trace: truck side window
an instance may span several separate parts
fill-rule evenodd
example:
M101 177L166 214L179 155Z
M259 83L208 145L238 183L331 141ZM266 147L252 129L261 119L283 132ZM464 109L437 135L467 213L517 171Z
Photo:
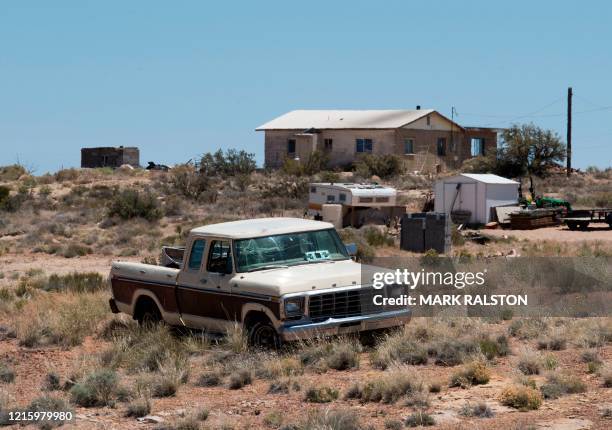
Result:
M207 268L208 272L229 274L232 273L232 265L230 247L230 242L228 241L215 240L211 242L208 259Z
M195 240L192 246L189 258L188 267L191 270L199 270L201 265L206 242L205 240Z

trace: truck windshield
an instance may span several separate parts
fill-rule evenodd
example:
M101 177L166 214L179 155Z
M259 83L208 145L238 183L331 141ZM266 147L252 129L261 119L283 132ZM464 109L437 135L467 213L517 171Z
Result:
M325 230L275 235L234 241L237 272L245 272L270 268L312 263L329 260L344 260L349 258L347 251L334 229Z

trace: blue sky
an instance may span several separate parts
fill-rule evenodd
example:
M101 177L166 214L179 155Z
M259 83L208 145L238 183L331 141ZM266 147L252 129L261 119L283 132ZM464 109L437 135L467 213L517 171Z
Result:
M418 104L448 115L454 105L462 125L505 126L514 121L529 121L555 130L565 138L565 98L568 84L574 87L574 166L612 165L612 2L526 1L500 2L482 1L367 1L228 1L216 2L194 1L34 1L0 2L0 166L18 161L42 173L80 164L80 147L134 145L141 148L141 161L176 163L221 147L233 147L255 152L260 163L263 157L263 135L253 128L288 110L314 108L380 109L411 108Z

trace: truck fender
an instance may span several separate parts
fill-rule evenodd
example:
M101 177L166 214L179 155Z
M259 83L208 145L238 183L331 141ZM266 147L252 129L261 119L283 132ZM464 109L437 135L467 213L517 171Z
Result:
M168 313L163 307L155 294L149 290L145 289L138 289L134 292L133 301L130 307L130 315L134 315L136 304L141 297L145 296L151 299L155 303L159 310L162 316L163 320L170 324L175 324L178 319L177 314L172 313Z
M257 303L247 303L243 305L241 313L241 321L245 322L246 315L250 312L254 311L257 312L263 312L269 319L274 327L277 329L281 326L281 322L276 318L272 312L267 306Z

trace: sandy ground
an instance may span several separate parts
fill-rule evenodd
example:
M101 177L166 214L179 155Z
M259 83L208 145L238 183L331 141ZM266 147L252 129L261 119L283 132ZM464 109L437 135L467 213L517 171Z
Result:
M612 242L612 230L605 224L591 224L587 231L571 231L566 226L550 227L531 230L516 230L502 229L482 230L481 232L489 236L497 237L501 238L505 236L514 237L521 240L540 241L545 240L576 243L586 241L599 241Z

